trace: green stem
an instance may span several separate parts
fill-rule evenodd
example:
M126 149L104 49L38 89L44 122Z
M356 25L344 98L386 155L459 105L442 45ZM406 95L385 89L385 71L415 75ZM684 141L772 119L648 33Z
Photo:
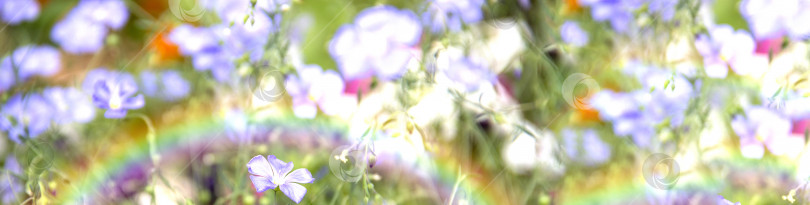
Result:
M335 194L332 199L330 203L330 205L334 205L337 200L338 196L339 193L340 195L340 191L341 191L344 184L345 183L340 183L337 188Z
M147 127L147 135L146 135L148 143L150 156L154 166L157 167L159 163L160 159L160 156L157 151L156 144L156 133L154 127L150 118L144 114L140 113L133 113L132 115L141 119L144 121Z
M274 190L274 198L275 204L280 204L280 201L278 195L278 190Z
M448 205L452 205L457 191L462 181L466 179L467 175L466 174L462 175L461 174L461 169L459 169L459 174L460 176L455 183L454 186L452 193L447 203Z
M150 118L144 114L140 113L134 113L130 116L135 117L142 119L145 123L147 127L147 140L149 148L150 158L152 160L153 166L152 171L150 175L154 175L157 171L159 163L160 156L157 152L156 147L155 131L154 127ZM151 186L151 190L149 194L151 195L151 203L156 205L156 189L157 183L155 177L152 177L152 181L149 186Z
M363 174L363 185L365 197L364 198L364 203L367 204L368 204L370 194L368 190L367 172Z

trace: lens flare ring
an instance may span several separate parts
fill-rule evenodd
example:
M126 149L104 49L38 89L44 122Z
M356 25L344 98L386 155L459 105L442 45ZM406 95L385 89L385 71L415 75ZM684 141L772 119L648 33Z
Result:
M329 159L329 166L332 173L342 181L351 182L356 182L360 180L368 167L368 163L366 150L363 147L355 145L345 145L334 149Z
M663 190L668 190L675 186L678 181L680 177L680 170L677 161L673 158L666 154L656 153L657 154L650 155L644 162L642 169L642 173L645 179L649 185L655 188ZM665 168L666 174L659 173L660 168Z
M181 0L169 0L168 2L171 13L176 17L184 21L191 22L195 22L201 19L203 15L204 15L206 11L202 4L199 0L192 0L194 3L192 8L188 9L184 9L181 4Z
M597 81L590 76L586 74L580 73L575 73L570 75L564 80L561 91L563 97L568 104L573 107L582 110L588 110L593 109L587 101L592 96L601 90L601 89ZM585 96L579 97L575 95L575 88L580 84L584 85L588 88Z
M248 77L248 81L250 90L252 91L254 96L260 100L267 102L274 102L282 98L286 91L284 84L285 80L284 80L283 75L279 70L275 69L271 69L267 72L261 73L257 75L252 75Z

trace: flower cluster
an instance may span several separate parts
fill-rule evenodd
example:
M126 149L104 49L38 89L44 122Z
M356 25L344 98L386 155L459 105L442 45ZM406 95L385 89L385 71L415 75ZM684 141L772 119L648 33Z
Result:
M422 32L422 28L413 12L406 10L402 10L389 6L381 6L367 9L358 14L354 24L341 26L336 33L329 45L329 52L335 60L342 75L347 80L354 80L374 75L383 80L392 80L400 77L408 70L407 64L417 56L421 56L419 49L415 48L420 39Z
M204 27L199 27L188 24L184 24L173 29L169 35L169 40L178 45L181 54L192 58L195 69L201 71L210 71L218 82L225 82L233 79L235 68L239 65L237 61L246 57L250 63L254 63L260 60L264 53L264 48L268 41L268 36L277 31L281 20L280 15L272 15L280 10L281 6L287 3L282 1L259 1L254 5L248 0L238 0L234 1L221 0L208 2L207 7L217 11L221 20L220 24Z
M0 3L0 20L12 25L18 24L22 22L31 21L37 18L39 14L41 9L39 3L35 0L2 0Z
M433 0L428 2L428 10L422 17L424 23L430 28L432 32L441 32L447 30L455 32L460 31L464 23L469 24L477 23L483 19L483 14L481 8L484 3L484 0L452 1L454 0Z
M79 54L84 54L97 52L104 46L107 35L110 30L120 30L127 22L129 18L129 13L127 8L122 0L81 0L76 7L71 10L64 19L55 24L51 32L51 39L55 42L60 45L62 49L70 53Z
M58 50L49 46L39 46L29 45L17 48L11 55L0 59L0 83L0 92L7 90L13 86L17 82L23 83L26 79L35 76L50 76L55 74L61 70L61 56ZM42 59L49 59L47 60L40 60Z
M594 166L602 164L608 161L611 156L611 147L601 139L595 130L585 130L581 135L570 129L566 129L562 131L563 142L566 153L572 160L578 161L590 166Z
M633 141L640 147L648 147L657 136L655 127L660 123L668 122L668 127L677 127L683 122L684 114L695 92L691 83L681 74L667 72L661 69L637 63L632 63L625 68L625 73L635 76L642 84L643 89L630 92L616 92L607 90L597 93L591 100L592 106L599 111L600 118L612 122L614 134L621 136L632 136Z
M182 99L189 95L191 90L191 86L187 80L185 80L179 72L172 70L167 70L156 74L151 71L143 71L140 75L140 86L142 93L149 97L156 97L171 102Z
M778 38L782 36L788 36L794 39L806 39L810 33L810 25L805 24L810 19L810 15L805 11L810 8L810 1L804 0L787 0L783 1L777 0L745 0L740 3L740 12L745 18L749 24L756 39L765 39Z
M298 69L298 75L288 75L286 81L286 88L293 101L293 110L296 116L311 119L315 117L319 107L326 115L346 115L351 113L356 102L356 97L343 94L345 84L341 77L337 72L330 70L324 71L320 66L314 65L305 65Z
M732 204L731 200L775 204L797 201L795 190L780 198L755 196L748 201L749 192L771 193L788 185L805 184L810 173L810 152L805 151L810 133L809 25L810 0L718 0L714 1L628 0L507 1L503 0L426 0L414 3L266 0L167 0L168 8L150 1L106 0L47 1L27 0L0 0L0 35L10 40L0 53L0 136L5 138L2 186L2 203L87 203L96 204L144 202L166 203L241 204L302 203L309 191L308 203L388 204L400 194L417 196L419 202L457 204L494 204L526 200L543 204ZM633 186L634 200L615 197L615 184ZM35 147L41 143L66 154L54 156ZM492 187L483 192L470 184L488 180ZM672 189L664 192L636 187L646 182L653 189ZM275 156L283 156L299 164L299 169ZM761 185L739 189L739 182ZM165 169L180 162L181 170ZM248 157L269 151L276 155ZM121 119L135 116L144 123ZM129 167L114 167L123 159ZM197 139L209 140L199 149ZM315 177L308 169L318 167ZM418 190L441 190L434 194ZM530 189L512 189L516 184Z
M710 28L709 35L701 34L696 37L695 46L700 54L704 57L704 66L707 76L714 78L725 78L728 74L729 67L738 74L743 75L759 76L764 73L764 69L768 67L768 60L767 56L756 54L755 49L756 44L751 36L746 32L741 30L735 31L731 26L725 25L721 25Z
M90 97L76 88L51 87L44 90L42 94L36 93L25 95L16 95L10 98L2 107L3 108L0 112L0 130L7 132L10 139L17 143L22 143L22 138L35 138L49 129L53 123L61 125L73 123L87 123L95 117L94 109L90 103Z

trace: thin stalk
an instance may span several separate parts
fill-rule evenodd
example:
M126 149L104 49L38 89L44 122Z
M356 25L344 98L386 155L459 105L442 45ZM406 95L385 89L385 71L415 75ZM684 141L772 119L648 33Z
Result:
M460 176L455 183L454 186L452 193L447 203L448 205L452 205L453 202L455 198L455 196L462 181L466 179L467 175L466 174L462 175L461 173L461 169L459 167L459 173L458 173Z

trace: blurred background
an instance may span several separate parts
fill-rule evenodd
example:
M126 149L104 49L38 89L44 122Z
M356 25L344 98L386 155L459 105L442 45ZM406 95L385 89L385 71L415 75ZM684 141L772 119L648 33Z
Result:
M427 0L423 1L339 0L0 0L0 159L3 165L0 186L2 204L809 204L810 154L807 149L810 121L810 67L807 43L810 31L810 0Z

